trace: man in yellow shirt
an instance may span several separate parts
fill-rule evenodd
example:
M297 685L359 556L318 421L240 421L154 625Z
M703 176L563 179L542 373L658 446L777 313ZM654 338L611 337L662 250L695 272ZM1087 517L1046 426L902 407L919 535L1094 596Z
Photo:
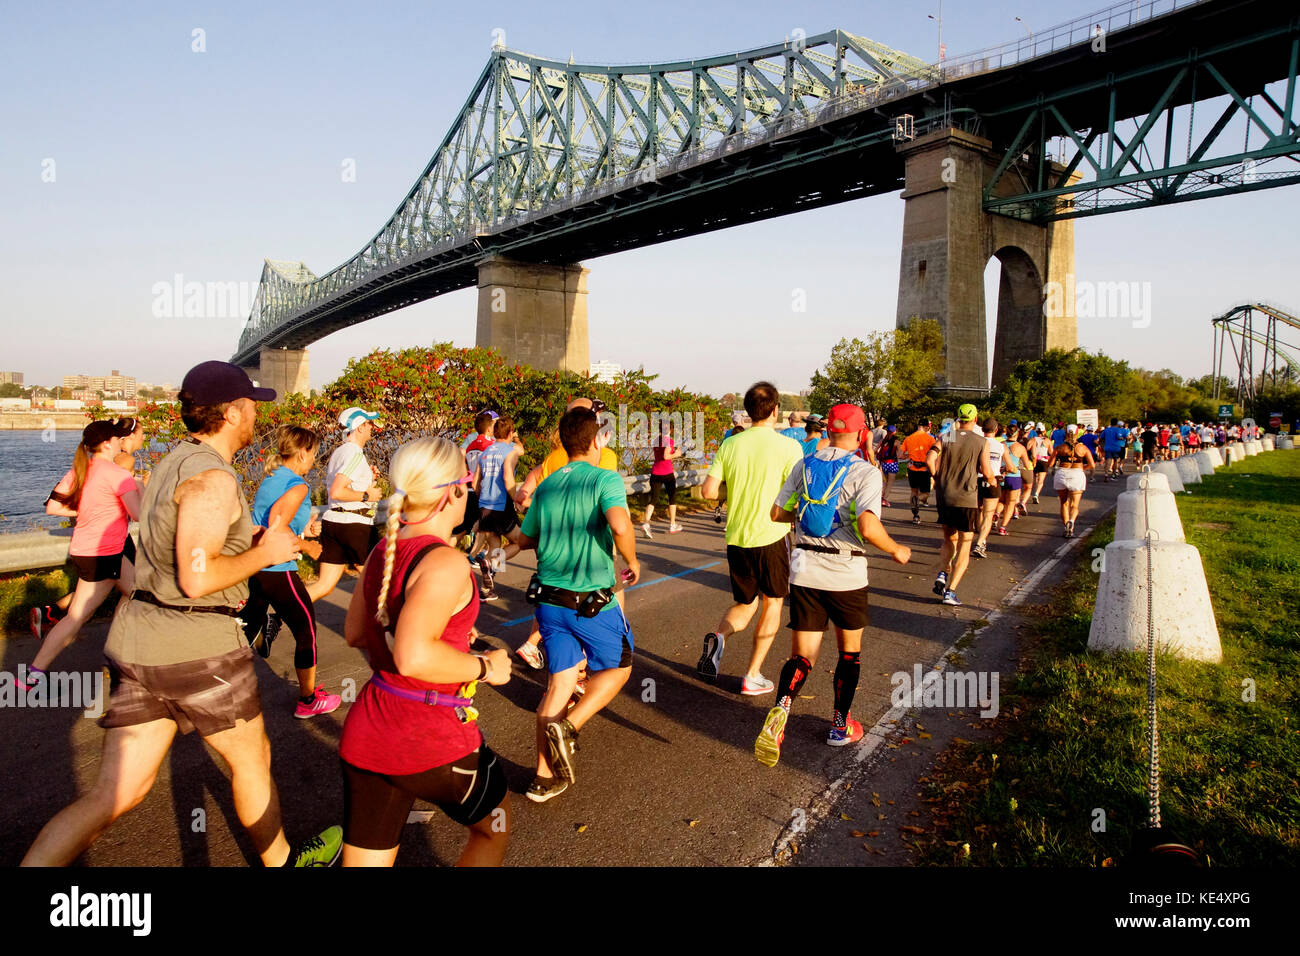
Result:
M803 459L801 444L774 429L780 415L778 391L770 382L758 382L745 393L744 405L753 425L720 445L701 492L705 498L716 499L723 481L728 489L727 553L734 601L714 632L706 634L697 672L706 681L717 681L727 637L746 628L762 602L751 655L740 692L751 697L772 691L775 685L761 674L762 665L778 630L782 605L789 589L790 563L787 525L771 521L771 505L795 464Z

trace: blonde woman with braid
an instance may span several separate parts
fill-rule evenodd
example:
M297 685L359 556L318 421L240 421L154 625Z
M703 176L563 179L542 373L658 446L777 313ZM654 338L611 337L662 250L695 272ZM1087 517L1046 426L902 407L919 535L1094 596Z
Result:
M343 866L391 866L396 858L402 828L416 798L433 803L470 832L458 865L500 865L506 850L511 817L505 776L497 758L483 740L471 698L478 680L499 686L510 680L510 655L504 648L481 655L468 653L480 602L476 581L461 552L448 544L464 517L470 474L462 450L443 438L419 438L401 447L392 458L389 477L395 492L389 497L386 534L369 556L349 606L344 630L347 644L367 650L373 673L347 715L339 748L346 790Z

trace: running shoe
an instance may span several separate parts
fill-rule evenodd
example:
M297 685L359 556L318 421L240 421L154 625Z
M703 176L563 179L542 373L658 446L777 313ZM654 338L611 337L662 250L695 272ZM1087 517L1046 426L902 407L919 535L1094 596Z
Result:
M34 606L30 609L29 616L29 626L34 636L38 641L43 640L43 619L44 613L42 608L38 606Z
M326 829L319 835L301 843L292 854L292 866L297 867L329 867L334 865L340 857L343 844L343 828L336 825Z
M976 557L983 558L987 557L986 544L976 544L972 549L972 555Z
M942 603L946 605L961 606L962 603L953 590L946 590L942 597Z
M719 674L725 647L725 640L722 635L714 632L705 635L702 655L697 665L697 672L700 677L710 682L715 682Z
M569 784L576 782L576 770L574 759L577 749L578 732L566 718L546 725L545 734L547 740L549 762L559 778Z
M718 506L714 511L714 515L713 515L715 523L721 524L723 520L723 514L721 506Z
M758 696L774 691L774 683L761 675L756 678L752 678L747 675L742 680L741 694L747 696Z
M526 797L533 802L543 803L564 792L568 788L569 783L554 777L549 778L535 777L534 781L530 784L526 792Z
M857 742L864 736L864 730L861 723L848 716L845 727L841 728L833 726L828 733L826 743L831 746L842 747Z
M918 512L914 511L913 514L913 525L921 525L921 519Z
M516 654L522 658L531 668L540 670L545 668L546 664L544 652L540 646L527 641L516 650Z
M262 631L262 641L257 647L258 654L264 659L268 658L270 653L272 644L278 635L282 625L282 621L279 615L273 611L268 611Z
M648 539L652 539L653 537L651 529L649 522L643 522L640 527L645 534Z
M755 742L754 751L756 759L766 766L773 767L779 762L780 748L783 742L785 728L788 718L788 713L783 707L775 706L769 712L764 722L762 729Z
M1039 494L1032 494L1032 503L1039 504Z
M1074 523L1071 521L1065 523L1065 530L1064 537L1071 538L1074 536Z
M582 677L577 681L573 695L576 698L580 698L586 695L588 679L587 677Z
M341 704L341 696L326 693L322 684L316 688L312 699L308 704L300 700L297 703L294 716L301 719L305 719L320 715L331 713L339 708Z
M1005 527L999 527L997 531L999 536L1008 536L1010 531Z
M27 665L25 678L19 680L18 684L28 691L32 690L48 675L45 670L37 668Z
M669 533L679 533L683 530L683 526L676 523L672 523L669 528Z
M479 595L481 600L492 600L496 598L494 590L494 576L487 559L487 551L481 551L475 559L482 578L479 587Z
M33 607L30 613L29 620L34 636L41 640L62 620L65 615L60 613L55 605L46 605L41 607Z
M882 507L892 507L891 503L887 500L882 499Z
M933 585L932 589L935 594L942 597L947 589L947 575L945 571L940 571L937 576Z

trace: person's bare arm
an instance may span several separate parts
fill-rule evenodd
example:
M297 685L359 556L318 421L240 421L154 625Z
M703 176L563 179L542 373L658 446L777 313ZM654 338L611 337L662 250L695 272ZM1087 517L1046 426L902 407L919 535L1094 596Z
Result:
M979 465L980 471L987 483L991 486L996 488L998 484L998 478L992 470L991 461L988 451L987 441L981 451Z
M331 484L329 494L331 501L353 502L377 500L382 494L377 487L372 486L364 492L358 492L351 487L352 482L346 474L338 473Z
M222 555L222 551L231 525L241 513L236 480L229 472L212 469L183 482L177 490L175 500L178 506L175 547L178 583L182 592L189 598L197 598L222 590L246 579L263 568L293 559L298 552L298 538L276 522L264 532L256 545L239 555Z
M131 489L120 496L120 500L131 521L138 521L140 513L141 497L137 483L133 480Z
M515 490L517 486L515 475L517 466L520 456L520 451L518 445L507 456L503 468L503 479L505 488L508 495L513 498Z
M349 647L365 647L365 624L366 606L365 595L366 567L363 567L362 572L353 591L346 615L344 626L345 641Z
M395 634L393 660L401 675L434 683L464 683L478 679L481 669L479 657L458 650L440 638L453 614L471 600L472 580L466 569L464 558L457 549L447 547L435 549L424 557L408 578L405 598ZM498 649L486 654L490 667L486 682L503 685L510 677L509 651Z
M890 555L895 562L901 564L906 564L910 558L911 552L909 547L893 540L886 530L878 517L872 511L864 511L857 519L858 530L865 541L885 553Z
M530 471L521 486L517 489L514 497L517 504L522 507L526 507L537 486L541 480L541 465L539 464Z
M722 482L721 479L711 476L707 476L701 488L701 494L705 499L714 500L718 498Z
M289 528L292 519L307 496L308 489L305 484L296 486L290 489L275 502L268 513L267 520L269 526L278 520L280 527ZM310 542L300 536L299 541L299 549L314 558L319 558L321 550L321 544L314 542Z
M627 565L632 576L625 583L632 586L640 578L640 570L635 548L635 533L628 510L620 505L606 509L604 514L614 536L615 546Z
M787 510L776 504L771 508L769 517L771 521L781 523L793 523L796 515L794 511Z

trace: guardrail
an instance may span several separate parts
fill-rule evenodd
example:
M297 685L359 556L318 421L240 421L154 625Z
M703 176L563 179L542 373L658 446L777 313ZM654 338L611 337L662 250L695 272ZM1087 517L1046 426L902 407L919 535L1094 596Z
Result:
M0 535L0 574L12 574L63 567L67 563L69 546L72 533L71 527ZM678 488L690 488L702 485L707 474L707 469L692 469L677 476ZM649 474L623 476L627 494L643 494L649 491ZM131 523L130 532L138 547L138 524Z

